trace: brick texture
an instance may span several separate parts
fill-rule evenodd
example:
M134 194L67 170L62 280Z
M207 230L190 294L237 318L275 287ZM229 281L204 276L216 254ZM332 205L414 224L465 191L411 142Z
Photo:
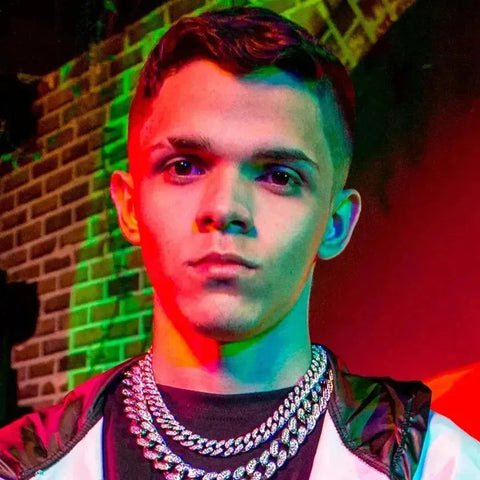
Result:
M131 27L127 28L128 38L130 45L134 45L141 41L145 36L152 31L162 28L165 24L165 21L163 12L157 10L151 14L146 18L137 23Z
M0 215L1 215L13 209L15 204L15 195L13 194L9 194L11 195L6 195L0 198Z
M51 233L64 228L71 224L71 211L67 210L53 215L47 218L45 222L45 230L47 234Z
M2 193L6 193L17 188L22 185L26 184L30 179L28 169L21 169L21 170L14 172L12 175L5 177L2 183Z
M26 266L19 269L13 270L10 276L10 280L15 282L34 279L40 275L40 264L30 264Z
M112 62L111 67L111 75L114 76L131 67L138 64L142 61L142 51L140 47L139 47L134 50L120 57L119 59Z
M67 128L56 132L47 138L46 143L46 148L47 152L49 152L60 148L73 140L74 136L72 128Z
M45 112L49 112L53 111L59 107L73 100L74 94L73 96L73 91L69 88L65 88L49 95L46 100L45 105Z
M62 155L62 164L70 163L71 162L79 157L83 156L88 154L88 140L84 140L76 143L68 148L64 149Z
M41 236L42 232L42 227L41 222L37 221L39 222L34 223L30 223L26 226L21 228L17 231L16 241L18 245L22 245L26 243L37 239Z
M78 120L77 128L77 132L78 136L85 135L91 131L101 127L105 125L106 119L106 113L105 109L101 109L96 111L91 114L84 116Z
M29 377L32 378L49 375L53 373L54 367L54 362L53 360L49 360L47 361L43 361L39 363L33 364L29 367Z
M31 215L32 219L34 218L55 210L58 204L58 198L56 195L52 195L52 196L44 198L36 202L31 205Z
M54 153L54 154L45 157L40 161L35 164L32 169L33 177L35 178L41 176L50 172L57 168L58 164L58 155Z
M50 273L54 271L60 270L70 266L71 264L71 260L69 256L64 256L60 257L57 257L51 258L45 261L44 266L44 272L46 273Z
M64 186L70 182L73 178L73 168L67 168L59 171L55 171L55 173L51 175L46 179L45 184L46 191L49 192L60 188Z
M66 205L70 203L80 199L87 196L89 192L89 182L85 182L80 184L73 186L65 191L61 195L61 204Z
M14 348L13 356L14 362L19 362L30 359L38 357L40 353L39 343L33 343L35 344L22 345L24 346Z
M18 191L18 201L17 199L18 204L22 204L30 202L30 201L40 197L42 194L42 186L41 182L35 182L37 183L30 184L26 187Z
M66 293L62 293L49 298L44 302L44 313L50 313L65 309L69 307L70 303L70 294Z
M60 117L57 111L56 113L43 118L38 122L37 127L37 135L42 136L55 130L60 127Z
M66 371L66 370L82 368L86 366L86 353L81 353L62 357L58 363L58 369L61 371Z
M47 317L38 322L37 324L36 333L35 331L36 336L40 337L41 336L50 334L54 332L55 332L55 319L52 317ZM44 351L45 353L45 349L44 347Z
M26 222L27 214L27 210L23 210L7 215L5 215L1 221L1 227L2 231L8 230L14 227L18 227Z
M57 241L56 237L52 237L45 240L42 240L34 244L30 248L30 258L33 259L46 255L50 253L55 249Z
M27 249L22 249L20 250L14 250L10 252L3 256L2 255L3 261L3 268L6 268L7 270L12 267L15 267L24 263L27 259Z
M128 110L147 48L175 19L210 8L219 8L226 3L204 0L169 0L140 20L54 71L41 78L34 110L38 118L36 137L14 153L15 164L0 157L0 266L8 272L8 280L36 282L40 303L40 313L34 337L13 349L12 360L18 374L19 404L38 408L60 400L67 389L111 365L146 350L149 344L152 319L151 285L146 276L140 250L129 245L120 235L108 192L109 179L113 166L126 164L126 130ZM251 4L270 8L300 23L326 43L351 70L413 0L317 0L250 0Z
M14 244L13 240L14 238L13 233L9 233L11 234L5 235L0 237L0 253L3 253L12 249Z

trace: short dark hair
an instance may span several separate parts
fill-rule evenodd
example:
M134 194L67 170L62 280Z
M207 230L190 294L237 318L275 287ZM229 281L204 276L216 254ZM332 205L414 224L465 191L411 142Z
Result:
M274 67L291 74L302 82L312 84L315 93L321 102L325 95L333 93L335 102L339 109L343 120L342 129L349 143L352 144L354 123L354 92L352 83L345 68L339 60L309 32L297 24L268 9L260 7L234 7L226 9L205 12L196 17L183 17L178 21L165 33L151 52L143 68L136 94L144 98L154 97L160 89L164 79L195 59L208 59L226 70L238 76L245 75L266 67ZM337 122L336 127L330 127L330 132L339 127ZM332 132L337 138L339 132ZM339 148L337 139L335 148Z

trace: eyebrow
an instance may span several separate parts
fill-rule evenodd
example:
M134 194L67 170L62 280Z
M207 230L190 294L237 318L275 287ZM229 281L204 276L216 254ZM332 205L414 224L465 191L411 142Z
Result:
M273 147L271 148L261 148L254 151L250 158L251 161L267 160L273 161L286 162L302 161L310 164L319 170L319 164L304 153L301 149L284 147ZM166 138L172 146L178 149L185 149L210 152L214 151L214 150L210 141L207 137L202 136L188 137L190 136L182 137L171 136Z

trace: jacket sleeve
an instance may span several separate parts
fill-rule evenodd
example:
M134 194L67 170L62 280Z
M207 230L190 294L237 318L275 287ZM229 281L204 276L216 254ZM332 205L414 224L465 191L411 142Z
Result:
M430 412L429 424L423 448L419 466L413 480L467 480L480 479L480 443L462 430L449 419L435 412Z

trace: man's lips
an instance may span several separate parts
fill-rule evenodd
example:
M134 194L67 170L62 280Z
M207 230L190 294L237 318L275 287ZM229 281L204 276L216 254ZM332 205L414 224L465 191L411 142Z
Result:
M247 268L252 269L258 268L258 264L239 255L231 253L223 253L213 252L198 258L192 261L186 262L191 266L198 267L211 265L214 266L242 266Z

